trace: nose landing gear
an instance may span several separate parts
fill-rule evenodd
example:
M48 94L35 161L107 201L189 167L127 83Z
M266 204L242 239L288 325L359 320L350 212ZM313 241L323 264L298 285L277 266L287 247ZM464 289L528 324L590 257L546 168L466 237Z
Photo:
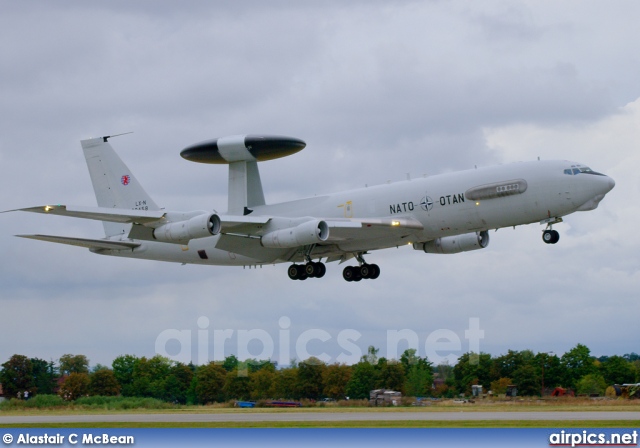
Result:
M544 243L549 244L555 244L559 241L560 237L559 233L552 229L552 225L558 223L563 222L562 218L550 218L550 219L542 221L541 224L547 224L546 228L543 232L542 238Z
M557 231L548 229L544 231L542 237L543 241L547 244L555 244L559 241L560 237L559 233Z

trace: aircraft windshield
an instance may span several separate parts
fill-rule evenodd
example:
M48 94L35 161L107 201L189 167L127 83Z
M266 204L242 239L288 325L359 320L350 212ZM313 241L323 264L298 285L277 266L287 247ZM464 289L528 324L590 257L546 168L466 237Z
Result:
M564 169L564 174L567 175L589 174L594 175L598 175L603 176L604 174L593 171L591 168L583 166L578 165L574 165L570 168Z

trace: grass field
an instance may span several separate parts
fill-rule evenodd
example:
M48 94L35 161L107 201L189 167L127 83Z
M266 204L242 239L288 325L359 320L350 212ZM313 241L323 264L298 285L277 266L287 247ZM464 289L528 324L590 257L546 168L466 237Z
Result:
M510 427L527 428L589 427L620 428L640 427L640 403L636 400L604 400L573 399L569 400L550 400L482 401L462 404L451 401L435 402L427 406L417 407L342 407L335 405L289 409L275 408L261 408L245 409L217 406L177 406L171 409L127 409L113 410L97 407L80 409L72 407L45 409L40 408L1 410L0 416L44 416L103 415L115 416L123 414L214 414L309 413L323 414L328 412L344 414L344 419L340 421L226 422L127 422L73 423L0 424L0 428L36 427L49 428L239 428L279 428L283 427L298 428L304 427L325 428L363 428L378 427L427 428L446 427L461 428L465 427L482 428ZM610 421L539 420L535 421L518 419L518 412L575 412L577 411L638 412L638 419L630 420ZM452 421L420 420L412 419L412 414L427 412L513 412L513 420L496 421L492 420L464 420ZM401 420L366 421L350 420L349 415L355 412L365 412L369 413L385 412L402 413L405 418Z
M570 420L510 421L491 421L487 420L473 421L419 421L415 420L397 421L354 421L346 420L338 422L191 422L185 423L147 422L143 423L137 422L82 423L40 424L16 424L10 425L0 424L0 428L29 428L33 427L44 428L585 428L640 428L640 420L624 421L574 421Z

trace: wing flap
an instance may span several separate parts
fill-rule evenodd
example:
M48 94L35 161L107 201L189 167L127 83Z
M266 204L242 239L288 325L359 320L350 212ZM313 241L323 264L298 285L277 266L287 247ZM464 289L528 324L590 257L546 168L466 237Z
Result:
M119 241L114 241L99 239L93 239L70 237L66 237L46 235L35 234L33 235L15 235L18 237L37 240L58 243L93 249L124 250L126 249L131 250L142 245L139 243Z
M22 211L71 217L121 223L131 223L148 224L162 219L165 215L164 211L159 210L155 211L116 209L101 207L67 206L65 205L47 205L18 209L8 211Z

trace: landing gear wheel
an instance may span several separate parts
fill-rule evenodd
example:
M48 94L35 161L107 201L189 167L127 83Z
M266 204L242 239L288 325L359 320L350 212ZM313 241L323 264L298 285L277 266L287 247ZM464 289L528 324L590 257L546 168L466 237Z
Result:
M355 271L353 267L349 266L348 266L344 268L343 273L343 277L347 282L351 282L354 281L355 277Z
M300 265L292 264L288 269L288 275L290 279L295 280L306 280L308 276L305 269L305 265Z
M308 277L316 277L317 267L316 268L316 263L310 262L305 265L305 272Z
M372 272L370 276L368 278L372 279L376 279L379 277L380 273L380 267L376 264L373 264L369 265L369 267Z
M367 264L362 264L364 265L360 266L359 270L361 277L367 279L371 278L373 271L371 268L371 266Z
M326 267L324 263L320 262L317 263L318 269L316 276L317 278L321 278L325 275L326 271Z
M542 237L543 241L547 244L555 244L559 241L560 237L559 233L557 231L553 230L545 230Z
M326 272L326 267L323 263L319 262L308 262L304 267L305 272L308 277L315 278L319 278L323 277Z

